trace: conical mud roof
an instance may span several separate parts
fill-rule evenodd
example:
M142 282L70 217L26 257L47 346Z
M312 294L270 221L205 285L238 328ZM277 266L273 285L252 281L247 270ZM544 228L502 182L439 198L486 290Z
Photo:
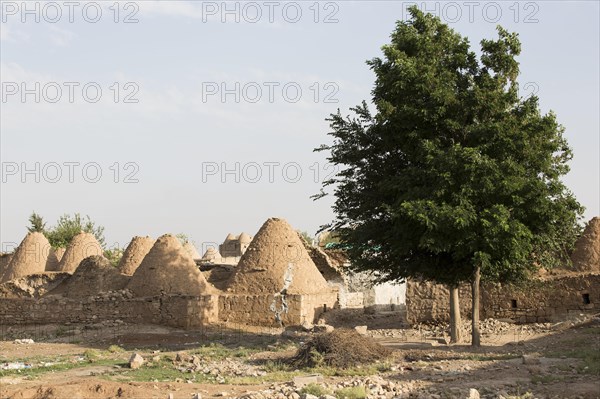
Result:
M60 262L66 251L66 248L64 247L59 247L53 249L58 262Z
M50 248L50 252L48 254L48 260L46 263L46 271L49 272L54 272L58 270L58 265L60 264L60 260L58 256L58 255L62 256L64 253L64 251L60 254L57 254L55 248Z
M247 250L242 257L228 286L233 293L264 294L284 293L293 294L309 294L326 292L330 291L326 282L307 252L296 231L283 219L271 218L266 221L255 236Z
M209 261L216 262L220 261L222 258L221 254L214 248L212 247L208 247L208 248L203 256L201 260L205 261Z
M3 274L5 273L8 268L8 266L13 257L14 253L2 253L4 254L0 254L0 282L1 282Z
M124 252L117 269L123 274L129 275L133 275L135 271L139 266L154 244L154 240L148 236L143 237L139 236L134 236Z
M39 232L29 232L14 253L0 282L8 281L28 275L38 273L42 273L45 271L51 247L45 236Z
M65 252L59 264L57 271L73 273L84 258L95 255L102 256L103 254L103 250L93 234L84 232L80 232L79 234L75 235L67 247Z
M579 271L600 271L600 217L595 217L590 220L581 236L576 243L574 251L571 258L572 259L574 268Z
M200 260L202 257L193 244L189 241L187 241L183 246L184 250L186 250L193 260Z
M176 294L197 296L207 294L214 293L215 289L209 285L191 257L183 248L180 242L175 236L167 234L158 238L151 249L133 275L128 287L135 295L140 297L161 295L161 293L168 294Z
M122 290L127 284L130 277L119 273L117 269L113 267L107 259L102 256L92 256L84 259L76 269L74 273L65 279L57 288L50 292L50 294L61 294L66 297L77 298L87 297L96 295L102 292Z

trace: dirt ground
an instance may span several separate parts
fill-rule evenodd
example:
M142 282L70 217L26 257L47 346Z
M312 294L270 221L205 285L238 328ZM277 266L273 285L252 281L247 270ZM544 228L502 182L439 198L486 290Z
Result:
M60 326L0 327L0 398L70 399L131 398L191 399L198 393L203 398L236 398L255 392L269 392L260 397L289 398L278 390L291 384L295 377L317 373L323 376L322 385L334 389L345 382L364 383L369 398L411 397L418 398L466 398L471 387L477 389L482 398L600 398L600 318L535 327L489 323L482 340L483 346L475 350L467 345L447 345L439 327L412 329L403 324L398 313L367 314L350 312L331 316L327 321L337 328L367 324L369 337L394 350L388 362L352 370L333 370L329 368L294 370L287 368L285 362L311 333L277 334L275 330L251 331L234 328L209 328L190 331L150 325L101 324L89 326ZM137 370L129 369L128 360L134 351L143 356L146 362ZM388 382L406 389L403 394L386 394L383 389ZM35 343L16 343L15 339L31 338ZM368 379L378 377L375 383Z

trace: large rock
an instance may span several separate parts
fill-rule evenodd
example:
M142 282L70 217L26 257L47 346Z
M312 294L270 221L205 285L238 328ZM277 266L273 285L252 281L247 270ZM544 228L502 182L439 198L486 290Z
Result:
M133 353L129 360L129 367L132 369L137 369L141 367L144 363L144 359L141 355L137 353Z

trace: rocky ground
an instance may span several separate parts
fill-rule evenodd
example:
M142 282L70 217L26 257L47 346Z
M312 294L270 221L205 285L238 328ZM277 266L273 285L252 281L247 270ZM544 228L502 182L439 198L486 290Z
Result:
M365 325L367 336L394 350L389 359L370 365L346 370L324 366L302 369L291 368L286 362L311 335L311 326L301 329L290 329L285 332L216 328L186 331L157 326L135 326L117 322L80 326L34 326L27 328L1 327L0 333L0 398L145 398L242 398L251 399L426 398L600 398L600 321L597 317L553 324L519 325L489 319L482 323L483 346L475 350L467 345L447 345L447 326L421 326L411 329L402 324L397 314L386 313L376 315L355 314L351 317L330 317L327 321L337 328Z

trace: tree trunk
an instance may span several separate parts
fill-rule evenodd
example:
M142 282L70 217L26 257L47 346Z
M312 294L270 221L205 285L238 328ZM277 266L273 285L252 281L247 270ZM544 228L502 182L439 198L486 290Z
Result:
M450 333L451 343L459 343L462 341L461 330L461 324L462 326L461 318L459 302L459 290L457 286L452 286L448 289L450 289Z
M479 315L480 301L480 266L476 266L473 277L472 282L472 347L479 347L480 345Z

